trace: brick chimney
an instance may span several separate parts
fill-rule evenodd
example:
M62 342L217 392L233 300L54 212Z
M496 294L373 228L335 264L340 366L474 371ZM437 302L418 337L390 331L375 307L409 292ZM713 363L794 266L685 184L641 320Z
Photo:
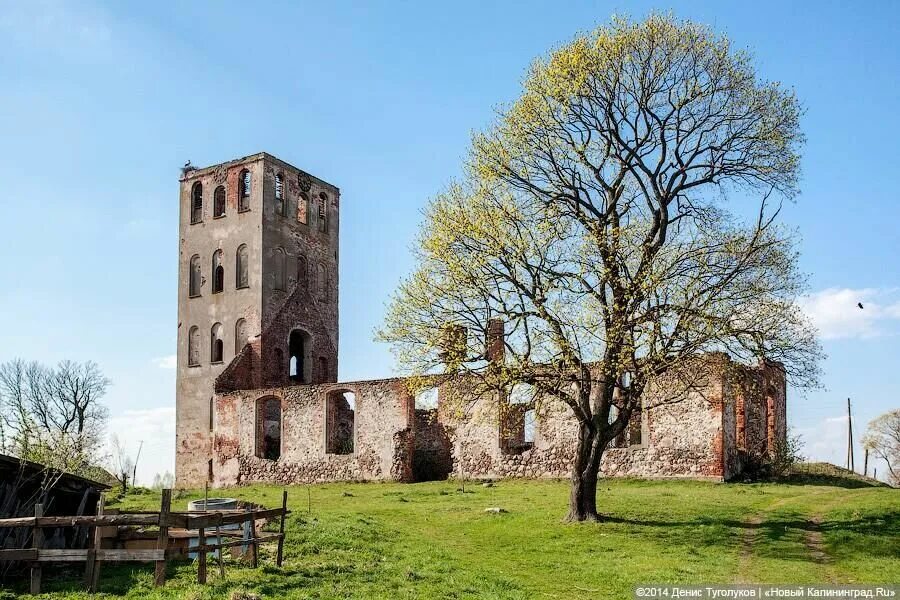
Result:
M485 357L490 363L503 364L505 357L505 326L504 321L498 318L493 318L488 320L485 344L486 348Z

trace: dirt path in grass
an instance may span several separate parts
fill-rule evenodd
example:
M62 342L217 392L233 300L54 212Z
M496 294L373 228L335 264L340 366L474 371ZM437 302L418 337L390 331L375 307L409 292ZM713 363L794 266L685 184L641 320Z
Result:
M797 497L786 497L777 500L762 510L754 514L747 519L744 531L741 538L741 547L738 572L735 578L735 583L749 583L754 582L751 571L751 566L754 555L754 548L759 539L761 526L772 512L785 504L797 499ZM803 543L813 562L822 566L822 573L831 584L838 582L829 566L832 562L831 557L827 554L821 529L821 524L824 518L822 512L817 512L808 519L803 535ZM818 495L826 492L814 492L809 495Z
M831 557L826 553L822 532L820 527L824 517L820 514L816 514L811 517L808 522L808 527L804 534L804 542L811 556L816 563L822 565L829 565L832 561ZM826 573L829 583L838 583L830 568L827 568L823 570Z

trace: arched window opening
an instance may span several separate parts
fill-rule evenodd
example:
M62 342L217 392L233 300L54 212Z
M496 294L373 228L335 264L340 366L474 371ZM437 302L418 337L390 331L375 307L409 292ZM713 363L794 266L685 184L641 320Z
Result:
M213 279L213 284L212 293L219 293L223 291L224 287L224 268L222 264L223 253L221 249L218 249L213 255L212 265Z
M326 270L323 264L317 264L317 282L318 288L317 290L319 299L325 301L328 297L328 282Z
M211 363L221 363L224 359L224 346L222 336L222 327L221 323L215 323L211 329Z
M641 446L643 442L642 427L642 411L638 408L636 408L631 415L628 426L628 441L630 446Z
M226 208L226 195L224 186L218 186L214 192L214 205L213 218L219 218L225 216Z
M188 366L198 366L200 363L200 334L199 329L196 325L190 328L188 338Z
M281 400L276 397L266 397L257 400L256 421L256 455L260 458L268 460L278 460L281 454L282 420L282 414Z
M275 206L277 215L285 216L285 201L284 192L283 177L281 173L275 174Z
M195 297L200 296L201 280L201 272L200 255L195 255L190 258L189 275L189 297Z
M297 261L297 277L298 285L303 289L308 289L308 263L307 258L303 255L299 255Z
M303 383L310 383L312 380L312 347L310 335L305 331L298 329L293 329L290 334L288 347L289 357L289 376L292 381Z
M329 392L326 397L326 452L330 454L350 454L354 453L355 429L355 416L356 406L355 393L347 390Z
M239 198L238 207L239 211L246 211L250 209L251 181L251 175L249 170L245 169L241 171L239 178Z
M318 206L318 227L321 232L328 232L328 198L325 193L321 193L319 197Z
M273 272L274 276L274 289L282 290L286 290L286 270L285 266L286 258L285 251L281 248L276 248L274 251L274 268Z
M528 384L522 383L516 383L510 390L505 401L500 404L500 438L501 450L507 454L520 454L532 448L534 444L534 438L537 427L537 422L535 409L536 399L536 388Z
M535 441L537 430L537 418L535 409L532 408L525 411L524 416L524 443L533 447Z
M415 396L415 410L432 410L438 407L438 387L429 387L431 388L426 388L417 392Z
M237 289L249 287L248 266L248 250L247 245L243 244L238 247L236 254L236 287Z
M240 317L235 324L235 355L239 354L242 351L248 340L248 329L246 320Z
M309 197L304 193L300 193L298 200L297 213L297 221L303 224L308 224L309 202Z
M202 185L200 182L196 182L192 187L191 200L191 224L202 222L203 206L203 200L202 196L203 194Z

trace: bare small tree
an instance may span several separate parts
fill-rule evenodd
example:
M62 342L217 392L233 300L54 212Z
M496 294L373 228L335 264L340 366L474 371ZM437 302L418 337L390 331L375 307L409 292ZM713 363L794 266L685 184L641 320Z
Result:
M0 364L0 448L5 452L67 471L77 473L100 462L101 447L108 411L101 401L110 383L94 362L79 363L64 360L53 367L18 359Z
M862 441L863 447L869 450L875 457L880 458L885 461L888 471L890 484L896 487L900 487L900 409L894 409L876 418L868 424L867 431Z
M129 454L124 444L122 444L116 434L110 435L110 444L112 452L110 465L114 476L121 486L123 494L127 491L128 484L132 477L135 467L134 461Z
M534 387L535 394L567 405L579 423L568 520L597 520L596 491L601 458L609 443L624 431L654 382L666 376L689 382L698 353L723 352L747 364L763 359L781 362L795 386L816 385L821 352L814 331L794 302L805 290L792 234L776 224L781 199L795 195L801 142L798 101L790 91L758 79L747 56L704 27L655 14L639 24L620 19L561 47L531 67L521 97L501 114L496 125L474 139L464 179L431 203L419 241L419 267L398 289L378 338L392 344L402 369L412 375L439 372L463 374L486 394L523 382ZM503 361L487 361L488 323L495 318L507 324ZM739 191L743 219L730 214L725 203Z

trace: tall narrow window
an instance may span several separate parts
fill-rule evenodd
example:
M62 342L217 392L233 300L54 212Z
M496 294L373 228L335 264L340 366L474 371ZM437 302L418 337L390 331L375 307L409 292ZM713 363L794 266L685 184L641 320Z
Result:
M245 288L249 286L248 271L248 250L247 245L243 244L238 247L236 254L236 288Z
M286 258L284 250L281 248L276 248L274 252L274 289L282 290L286 289L286 271L285 266Z
M303 224L308 224L309 198L306 193L301 193L298 198L297 215L297 221Z
M238 207L239 211L246 211L250 209L251 177L250 171L245 169L241 171L239 178L239 200Z
M629 446L642 446L642 413L640 409L635 409L631 415L628 426L628 430Z
M318 227L321 232L328 232L328 198L325 193L321 193L319 197L318 208Z
M354 453L355 423L355 393L349 390L329 392L326 397L326 453L333 454L350 454Z
M203 199L202 197L203 191L201 182L197 182L192 186L191 201L191 224L202 222L203 204Z
M199 329L196 325L190 328L188 338L188 366L196 366L200 364L200 334Z
M224 186L218 186L214 192L214 218L217 218L225 216L226 196Z
M237 320L235 327L235 355L239 354L246 344L248 339L247 324L245 319L241 318Z
M277 215L285 216L285 202L283 181L283 177L281 173L275 174L275 206Z
M221 249L218 249L213 255L212 265L213 281L212 293L217 293L222 292L224 288L224 268L222 263L223 253Z
M328 362L325 357L319 357L319 372L320 382L329 382L329 377Z
M317 274L318 296L320 300L327 300L328 294L328 284L326 270L323 264L317 264Z
M303 255L299 255L297 261L297 282L301 289L307 289L308 283L308 263L307 258Z
M215 323L211 329L211 363L221 363L224 359L224 345L222 337L223 329L221 323Z
M280 458L281 452L281 402L279 398L270 396L257 400L256 434L256 453L259 458L270 460L276 460Z
M309 334L299 329L291 330L289 338L289 376L291 380L303 383L308 383L312 380L311 365L311 340Z
M201 272L200 255L195 255L190 259L189 274L189 297L196 297L200 296L201 280Z

